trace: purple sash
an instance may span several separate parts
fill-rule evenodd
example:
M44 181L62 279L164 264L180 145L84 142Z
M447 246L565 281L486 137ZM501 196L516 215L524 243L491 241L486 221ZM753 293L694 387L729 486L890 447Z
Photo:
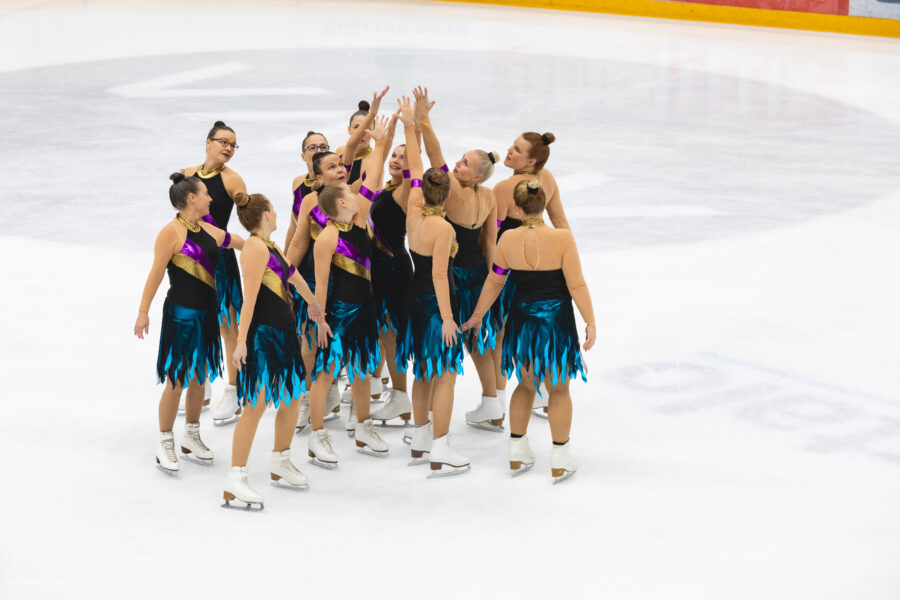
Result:
M322 229L324 229L328 222L328 218L322 211L317 204L309 213L309 217L311 221L316 224Z
M215 269L211 260L204 252L200 246L188 238L186 238L183 246L180 251L180 253L200 265L210 276L215 277Z
M302 182L294 191L294 201L293 205L292 212L295 217L299 215L299 211L302 203L303 198L302 189Z
M371 267L370 257L366 255L355 246L342 238L339 238L336 245L335 253L343 256L359 264L367 271L369 271Z
M202 220L209 224L213 225L213 226L218 228L221 229L215 220L211 215L212 214L208 214L204 216L203 215Z

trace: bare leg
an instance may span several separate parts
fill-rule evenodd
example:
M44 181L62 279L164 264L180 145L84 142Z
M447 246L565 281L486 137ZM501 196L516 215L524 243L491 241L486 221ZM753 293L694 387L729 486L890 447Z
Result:
M236 347L238 332L238 328L236 314L233 307L229 307L229 311L231 322L231 328L226 325L220 326L220 333L224 341L225 349L226 364L228 375L228 381L229 385L236 385L237 371L231 359L234 353Z
M547 385L549 393L548 416L551 431L552 441L559 443L564 443L569 440L573 410L571 398L569 391L569 383L567 379L565 382L561 381L555 386ZM551 381L547 377L545 383Z
M366 377L357 377L351 384L351 392L355 409L357 420L360 424L370 418L370 386Z
M251 407L249 402L245 403L241 416L234 429L232 448L232 466L246 466L250 451L259 422L266 409L265 396L265 391L261 390L257 397L256 405Z
M185 423L198 423L201 413L204 394L204 388L195 380L190 381L187 389L185 393Z
M484 353L472 352L470 356L474 364L481 383L483 396L491 397L495 397L497 392L497 388L494 357L495 351L486 349Z
M434 381L433 407L433 415L434 423L433 428L434 438L436 439L445 435L449 432L449 428L453 405L453 398L456 375L454 372L446 372Z
M316 431L323 428L324 413L326 400L328 391L333 381L331 374L325 371L318 373L316 379L312 384L310 399L310 422L312 430Z
M399 391L407 392L407 380L406 373L401 373L397 367L396 362L396 337L392 329L387 332L382 332L379 337L383 351L381 355L386 357L386 362L390 375L393 389Z
M279 452L289 449L294 436L298 415L300 403L299 398L293 398L289 405L281 404L276 412L274 439L274 451Z
M492 359L493 359L495 374L495 386L497 391L505 391L507 386L507 380L502 373L501 367L502 349L502 344L504 336L505 328L501 328L497 336L497 343L493 352Z
M305 334L300 334L301 346L301 354L305 369L306 375L306 390L312 390L312 375L315 364L315 358L317 350L314 339L312 347L307 343Z
M533 383L533 376L531 371L526 371L520 368L520 382L515 389L510 400L509 412L510 420L510 430L511 434L520 435L526 435L536 392Z
M176 384L174 389L170 382L165 381L163 390L158 409L158 416L160 431L165 432L172 431L176 417L181 395L183 388L180 384Z
M428 413L430 406L430 402L433 395L434 380L428 381L415 379L412 385L412 398L414 422L417 426L425 425L428 421Z

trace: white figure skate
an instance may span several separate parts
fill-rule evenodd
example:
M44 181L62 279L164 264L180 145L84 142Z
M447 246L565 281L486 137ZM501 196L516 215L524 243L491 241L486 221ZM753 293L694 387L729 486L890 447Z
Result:
M331 470L336 470L338 463L338 459L332 445L333 441L327 431L323 429L313 431L308 444L308 454L310 458L309 462L314 465Z
M425 457L425 454L430 454L433 441L433 430L431 420L423 425L415 427L410 445L411 447L410 452L412 460L408 464L408 466L413 466L429 462L429 458Z
M408 395L406 392L391 389L387 402L371 415L372 421L380 421L382 426L408 427L412 412L412 405ZM403 425L398 424L388 425L387 421L399 418L403 420Z
M382 439L375 430L371 418L361 423L356 427L355 436L357 451L363 454L384 458L388 457L388 446Z
M298 413L298 418L296 428L296 433L300 433L310 424L310 392L304 392L300 394L299 400L300 402Z
M291 451L288 449L281 452L277 452L273 451L270 460L270 477L274 486L292 489L299 489L308 488L308 478L291 462Z
M470 470L470 466L469 459L453 450L449 444L449 433L439 438L433 439L432 446L429 457L431 472L427 478L438 478L464 474Z
M570 440L563 445L558 445L554 444L552 447L550 463L553 482L555 484L565 480L574 475L577 469L577 464L570 452Z
M510 438L509 449L509 465L512 476L518 476L528 471L533 467L535 460L535 455L529 445L527 435L520 438Z
M546 385L542 382L539 389L539 394L535 398L533 406L533 414L544 419L548 419L548 411L549 393L547 390Z
M349 437L353 437L358 425L358 421L356 415L355 404L351 402L350 404L348 416L347 421L345 425L345 429Z
M210 382L208 378L207 378L204 384L204 397L201 411L204 412L208 411L210 408L211 399L212 395L212 387Z
M225 508L246 510L253 511L259 511L263 509L264 498L250 486L247 480L248 470L246 466L241 467L235 466L230 469L223 494L224 502L221 506ZM232 505L231 501L241 502L245 506Z
M402 440L404 444L411 445L414 438L415 429L408 429L403 433ZM428 423L433 423L433 415L432 411L428 411Z
M179 469L177 458L175 453L173 432L161 432L156 452L156 462L159 469L168 475L173 476L177 476Z
M212 412L213 425L218 426L224 426L236 422L240 417L242 410L238 403L236 391L236 387L232 385L226 385L224 389L223 393Z
M504 430L502 425L505 417L505 401L504 396L505 392L499 390L496 397L482 396L480 405L475 410L466 412L466 420L467 424L473 427L494 432L503 432Z
M181 445L181 450L185 459L189 460L198 464L207 465L213 464L214 455L212 451L205 445L200 436L199 427L199 423L187 423Z
M324 412L324 421L330 421L339 418L340 412L340 406L341 400L337 382L335 381L329 388L326 400Z

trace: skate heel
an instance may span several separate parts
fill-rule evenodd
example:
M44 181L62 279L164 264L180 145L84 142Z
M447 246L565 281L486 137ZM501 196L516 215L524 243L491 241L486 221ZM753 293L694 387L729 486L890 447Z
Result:
M430 462L430 469L433 471L440 471L442 467L443 463L437 462Z
M184 446L181 446L181 449L182 453L186 454L190 454L192 452Z
M403 420L407 422L411 419L411 414L410 412L406 412L399 415L399 417Z
M308 450L308 456L312 458L315 458L316 455L315 454L312 450Z
M511 470L518 470L522 467L522 462L520 461L510 461L509 464Z
M419 450L411 450L411 457L416 459L424 457L425 451Z
M356 440L356 446L359 448L363 448L366 446L362 441Z
M493 419L489 421L492 426L498 427L502 426L505 416L504 414L504 417L502 417L498 419Z
M270 477L272 481L277 481L281 479L282 478L278 475L274 473L270 473Z
M236 499L235 495L229 492L225 491L223 494L223 499L227 501L235 500Z
M330 412L333 414L339 414L341 409L339 405L338 405Z
M566 472L566 470L561 468L552 468L551 470L551 474L553 478L558 478L563 477Z

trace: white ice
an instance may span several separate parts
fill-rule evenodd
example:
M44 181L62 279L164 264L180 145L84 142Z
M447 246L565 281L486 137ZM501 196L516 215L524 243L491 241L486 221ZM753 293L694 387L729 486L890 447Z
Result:
M0 369L5 410L0 426L0 598L320 597L399 598L528 598L895 599L900 597L900 281L900 44L895 40L570 13L432 3L66 1L0 2L0 274ZM471 363L457 387L454 444L473 459L469 475L426 481L427 467L410 468L399 429L385 433L393 455L383 462L356 454L340 424L331 423L342 465L336 473L305 464L306 434L295 438L294 460L312 480L309 492L293 493L266 485L273 413L262 421L250 460L251 483L267 497L261 515L219 509L233 428L214 429L204 413L201 432L218 457L212 469L183 462L179 480L166 479L153 466L159 386L153 382L162 288L151 312L151 340L136 341L132 328L156 233L172 212L165 193L168 173L203 160L203 136L216 118L235 126L241 148L231 163L253 190L268 194L287 223L290 181L302 171L296 148L307 129L324 130L336 147L357 101L389 82L391 98L423 82L437 101L433 118L449 160L475 146L502 151L524 130L552 131L558 136L548 167L557 175L580 248L598 319L598 346L587 354L590 383L574 385L573 451L580 465L575 478L550 485L548 424L535 418L528 433L538 454L536 468L519 479L507 475L506 437L466 428L462 417L481 393Z

